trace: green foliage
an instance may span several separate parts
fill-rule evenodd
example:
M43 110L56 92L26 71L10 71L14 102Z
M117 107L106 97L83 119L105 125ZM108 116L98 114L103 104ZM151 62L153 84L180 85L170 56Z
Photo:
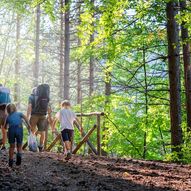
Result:
M157 159L190 162L190 136L186 132L186 112L184 106L182 112L182 127L184 131L184 143L182 146L182 160L177 153L171 153L170 141L169 86L167 59L166 13L165 10L167 1L161 0L135 0L131 1L121 0L96 0L93 5L91 0L86 0L82 2L70 2L71 18L70 22L71 30L71 67L70 75L72 80L71 91L71 100L75 105L77 92L76 83L76 72L77 64L81 63L81 69L82 103L74 107L75 112L81 112L86 113L94 111L102 111L106 113L102 120L101 125L102 143L103 149L112 156L125 156L137 158L143 158L144 149L147 149L145 158L150 160ZM34 61L34 38L35 26L34 19L32 15L33 10L39 3L43 12L41 16L41 46L40 59L42 68L41 75L42 81L47 81L51 84L52 94L52 103L56 105L61 98L58 98L59 62L60 19L60 12L65 11L69 7L65 7L61 11L59 1L53 0L19 0L21 1L12 0L8 1L2 0L0 6L4 7L12 13L12 11L17 12L22 16L23 21L22 37L20 41L21 49L20 53L22 64L22 76L18 79L22 85L21 90L23 94L22 99L23 103L26 104L32 85L32 81L31 77L32 69L31 65ZM15 76L11 74L8 79L9 73L14 74L12 60L15 51L14 47L15 41L12 42L11 48L4 59L5 69L3 69L3 82L13 90L14 88ZM91 97L88 96L89 61L91 57L94 61L94 74L95 88ZM191 19L190 10L190 6L188 9L180 13L176 18L179 24L184 24L188 29L190 34L191 30L190 23ZM96 122L96 117L83 118L83 126L86 133ZM181 75L182 83L182 104L185 100L183 75ZM108 96L105 91L105 85L111 83L111 91ZM79 142L81 137L77 129L75 132L75 143ZM96 145L96 133L93 133L90 139ZM85 154L87 149L86 145L78 152ZM54 151L61 150L59 143ZM7 39L0 37L4 45ZM49 142L54 138L49 133ZM89 41L93 34L93 41ZM144 141L146 141L146 147L144 148ZM181 69L183 74L183 66ZM55 105L55 112L57 108Z

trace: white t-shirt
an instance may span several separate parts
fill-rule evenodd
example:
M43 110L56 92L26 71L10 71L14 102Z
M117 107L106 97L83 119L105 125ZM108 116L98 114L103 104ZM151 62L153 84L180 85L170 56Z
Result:
M69 129L73 130L74 128L73 124L76 118L76 114L72 111L69 109L64 109L60 110L58 113L57 111L56 118L59 120L61 124L61 132L64 129Z

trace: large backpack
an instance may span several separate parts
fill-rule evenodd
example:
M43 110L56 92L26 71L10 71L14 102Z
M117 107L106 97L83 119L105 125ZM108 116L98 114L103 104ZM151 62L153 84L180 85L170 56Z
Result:
M50 88L48 84L42 84L37 87L34 97L34 100L33 113L36 114L46 115L47 114L48 106L50 98L49 95L50 97Z
M0 105L5 105L11 102L10 97L10 90L8 88L1 86L0 87Z

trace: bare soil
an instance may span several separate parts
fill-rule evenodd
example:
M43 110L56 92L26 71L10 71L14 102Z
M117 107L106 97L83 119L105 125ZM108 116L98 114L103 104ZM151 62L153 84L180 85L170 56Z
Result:
M79 156L75 156L68 162L64 160L63 154L51 153L39 153L25 152L23 155L23 161L21 167L15 167L12 169L8 168L7 163L7 153L0 154L0 190L4 191L8 190L12 191L21 190L48 191L46 190L57 191L129 191L191 191L191 165L185 165L171 164L159 162L128 159L119 159L91 156L85 157Z

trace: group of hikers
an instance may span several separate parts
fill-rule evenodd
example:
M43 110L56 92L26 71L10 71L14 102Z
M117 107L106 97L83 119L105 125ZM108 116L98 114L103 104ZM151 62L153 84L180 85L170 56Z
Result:
M13 167L15 146L16 146L17 150L16 155L16 164L17 166L21 165L22 157L23 131L23 121L25 121L28 130L29 136L31 135L36 137L39 133L40 137L38 148L39 152L42 152L44 148L45 134L48 125L50 125L53 133L57 133L56 126L57 122L60 121L60 131L62 139L64 144L63 145L66 155L65 159L68 160L72 157L72 145L74 133L74 122L80 127L80 131L82 132L82 128L78 119L75 114L71 109L71 103L67 100L62 101L60 110L56 114L54 119L51 114L51 108L49 103L50 99L50 89L48 84L41 84L34 88L33 89L31 94L29 97L28 106L26 115L20 112L18 112L15 104L11 103L10 94L10 90L1 84L0 85L0 126L2 133L2 138L0 141L1 146L1 150L6 150L5 144L8 138L9 146L9 159L8 163L9 167Z

